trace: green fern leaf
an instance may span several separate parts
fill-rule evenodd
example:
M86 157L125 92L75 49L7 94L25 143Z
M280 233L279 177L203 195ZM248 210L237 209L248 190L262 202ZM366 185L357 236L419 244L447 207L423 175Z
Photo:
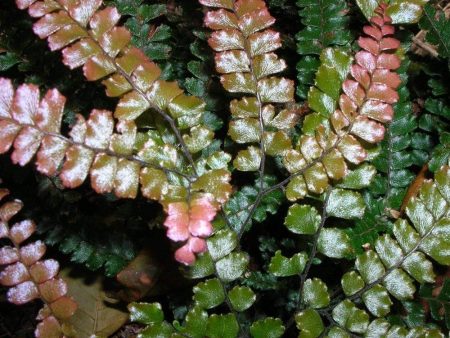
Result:
M301 18L301 23L306 27L296 34L297 46L297 51L300 55L304 56L297 65L297 77L299 81L299 85L296 92L299 97L306 99L309 88L313 83L314 76L320 63L317 56L321 54L322 50L328 47L339 46L344 46L350 43L352 36L348 27L348 18L346 14L348 11L347 2L340 0L336 1L328 0L322 0L318 1L310 0L299 0L296 5L300 7L299 14Z

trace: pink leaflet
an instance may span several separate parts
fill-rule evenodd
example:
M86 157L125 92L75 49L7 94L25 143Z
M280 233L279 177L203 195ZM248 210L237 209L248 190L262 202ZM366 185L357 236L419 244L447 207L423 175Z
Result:
M37 0L16 0L16 4L19 9L23 10L27 8L35 2Z
M217 212L216 208L212 205L210 200L206 197L202 197L194 200L191 202L191 206L190 213L191 219L202 219L208 221L212 221L214 218Z
M333 127L337 134L341 134L338 132L340 131L344 128L349 126L349 121L342 112L341 110L337 109L336 109L331 116L331 122L333 126Z
M45 135L41 142L41 146L37 154L36 167L39 172L45 175L50 176L55 175L62 162L64 158L68 143L64 140L54 136Z
M122 158L118 160L117 169L114 181L114 191L117 197L122 198L135 198L137 194L138 190L139 182L139 175L140 167L138 163L127 160L127 159Z
M383 25L385 26L381 27L381 31L383 35L383 36L390 35L394 34L395 30L394 26L390 25Z
M387 69L376 69L372 76L372 81L376 83L381 83L385 84L391 88L395 89L400 85L401 81L400 77L398 74Z
M14 243L19 244L21 243L30 237L35 231L36 227L35 223L31 220L23 220L13 225L10 230L10 237Z
M381 40L382 36L383 36L381 30L376 27L367 25L363 27L364 34L365 33L370 36L376 40Z
M233 1L231 0L199 0L200 3L205 6L211 7L226 8L232 10L233 8Z
M355 164L358 164L365 160L367 156L367 152L361 145L355 137L351 135L345 135L341 142L339 143L338 148L339 150L348 161Z
M101 154L97 154L90 170L91 186L96 192L101 194L111 192L114 186L114 178L116 173L117 167L117 159L113 157L109 156L104 153L99 153Z
M399 98L398 92L394 90L389 87L385 84L379 83L373 83L367 92L367 98L370 99L374 99L379 100L385 102L389 104L393 104L397 102Z
M88 81L95 81L100 79L116 71L115 65L103 54L98 54L93 56L87 60L83 67L83 71L84 75Z
M205 25L212 30L229 29L239 28L238 24L238 20L235 14L223 9L220 9L216 11L208 11L205 16L204 21Z
M246 52L239 50L233 50L231 51L226 51L219 53L215 54L215 60L216 68L217 72L223 74L241 72L250 72L250 61L247 56Z
M274 24L276 19L272 17L267 9L268 8L264 8L259 10L246 14L239 18L238 25L242 32L243 32L244 36L248 36L256 32L264 29Z
M235 2L235 10L238 15L238 16L242 16L246 14L251 13L258 10L266 9L266 5L264 1L260 0L239 0Z
M63 59L63 63L71 69L77 68L85 64L89 58L96 54L100 52L100 49L92 39L83 39L66 48L62 52Z
M114 124L111 111L99 110L94 109L89 116L89 118L86 123L86 131L85 144L90 147L100 149L105 149L108 147L110 138L113 132Z
M29 124L34 125L34 119L39 107L39 97L40 99L39 89L36 85L30 84L23 84L17 88L14 98L13 103L11 108L12 116L15 120L21 124Z
M46 251L46 247L44 243L39 240L37 241L27 245L20 248L20 252L21 260L26 266L34 265L33 264L40 260L45 253Z
M179 262L186 265L192 265L195 261L196 258L195 255L190 249L188 244L183 245L183 246L176 250L175 255L175 259Z
M371 18L370 22L374 24L379 27L382 27L383 26L385 22L384 21L381 17L377 16L375 16Z
M116 57L119 52L126 46L129 44L131 37L131 33L124 27L114 27L105 33L99 38L99 42L104 51L111 57Z
M357 63L364 68L370 73L374 71L377 66L377 57L370 53L366 51L360 51L356 53L355 58Z
M86 31L79 26L74 23L65 26L60 29L53 34L48 37L48 43L50 51L55 51L65 47L66 46L79 39L87 36Z
M383 125L370 119L367 116L361 115L356 118L353 124L351 132L353 134L370 143L376 143L382 141L384 137L385 129Z
M29 268L31 276L36 283L40 284L53 278L58 274L59 268L59 264L56 260L50 259L46 259L48 260L39 261L33 265Z
M71 298L66 296L63 296L58 299L50 304L49 305L55 317L62 319L66 319L72 316L75 312L78 306L76 302Z
M46 38L60 29L65 26L73 22L73 20L69 17L67 13L63 11L59 11L59 12L47 14L39 20L33 25L33 32L37 35L42 39Z
M47 2L38 1L40 2L36 2L30 6L29 5L28 11L29 15L34 18L39 18L45 15L54 11L59 8L59 4L55 2L45 1ZM17 2L19 0L16 0L16 4Z
M74 188L80 186L85 180L93 160L94 152L81 146L71 146L66 152L66 161L63 166L62 171L60 175L61 180L64 186L70 188Z
M21 210L23 206L22 202L18 200L13 200L15 201L5 203L1 206L0 207L0 218L3 222L7 222Z
M188 241L188 245L191 252L192 251L194 253L201 253L206 251L207 249L206 241L203 239L195 237L191 237Z
M367 100L360 109L360 113L383 123L390 122L392 119L394 111L391 105L378 100Z
M370 76L367 70L359 65L355 64L354 63L351 67L351 74L355 80L359 82L363 87L366 90L369 86L371 81Z
M189 231L193 236L200 237L207 237L211 235L213 231L212 225L209 221L200 219L199 220L195 220L191 219L189 223Z
M14 304L19 305L24 304L34 299L39 298L39 293L34 283L30 281L26 281L14 287L9 289L7 293L7 297L8 301Z
M5 246L1 248L0 249L0 265L12 264L17 262L19 259L19 253L17 249L10 246Z
M5 222L1 221L0 222L0 238L3 238L8 237L9 231L9 230Z
M244 49L245 43L242 34L238 30L234 29L226 29L224 30L215 31L210 35L212 36L208 39L208 43L212 49L218 52L223 51L237 49Z
M339 99L339 106L343 114L348 117L352 115L357 111L358 107L347 95L343 94L342 93Z
M11 117L10 113L14 95L14 89L10 79L0 78L0 117L10 118Z
M6 120L0 120L0 128L2 135L0 139L0 154L7 152L10 148L16 138L17 134L18 134L22 127L19 125L14 123L14 122Z
M42 130L47 132L56 133L60 132L62 116L66 99L57 89L52 89L47 92L45 96L41 101L37 112L35 118L35 122L38 127Z
M20 262L15 263L7 266L0 272L0 284L6 286L13 286L21 283L30 279L30 276L27 269L24 264Z
M186 203L182 202L176 202L168 204L168 215L163 225L168 227L167 236L174 241L183 241L189 239L189 220L188 207Z
M250 55L253 57L257 55L261 55L265 53L271 52L281 47L281 42L280 33L270 29L259 32L253 34L249 36L248 40L250 47Z
M63 279L59 278L53 278L43 283L38 285L39 291L43 300L47 302L52 302L63 296L67 294L67 285Z
M57 319L53 316L49 316L44 319L44 320L37 324L36 328L34 332L36 338L42 338L58 336L62 336L61 326Z
M81 0L77 1L76 5L72 6L69 10L70 16L83 27L87 27L86 26L88 22L95 12L102 4L102 0Z
M400 66L400 60L398 56L394 54L391 54L383 53L378 56L377 63L377 68L384 68L392 70L398 69Z
M29 162L30 162L33 157L38 149L40 145L43 135L39 130L29 126L25 126L20 132L16 138L14 142L14 150L11 156L12 162L21 166L23 166Z
M399 48L400 46L400 41L394 38L388 37L384 38L380 41L380 51L390 50Z
M342 85L342 88L344 92L351 100L355 102L358 107L362 104L365 97L365 92L358 82L352 80L346 79Z
M374 55L378 55L380 50L380 48L377 42L373 39L369 37L360 37L358 40L358 45L363 49L369 52Z
M89 24L93 34L97 40L101 36L106 32L116 25L120 18L120 14L115 7L107 7L95 13L92 17Z
M81 114L77 114L76 116L77 120L75 124L71 127L71 132L70 130L69 135L74 142L79 143L84 143L86 137L87 125L84 118Z

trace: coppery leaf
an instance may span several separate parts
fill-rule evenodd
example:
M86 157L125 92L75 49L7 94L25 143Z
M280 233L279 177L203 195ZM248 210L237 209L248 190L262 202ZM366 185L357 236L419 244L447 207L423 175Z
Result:
M43 283L38 285L40 295L43 300L50 303L55 301L61 297L67 294L67 284L63 279L59 278L53 278Z
M27 269L24 264L20 262L15 263L7 266L0 272L0 284L7 286L12 286L17 285L30 279L30 275Z
M34 299L39 298L39 293L34 282L26 281L9 289L7 293L7 297L8 301L14 304L19 305L29 302Z
M31 220L24 220L17 223L16 223L11 227L9 235L12 241L17 244L20 244L27 239L35 232L36 228L36 227L35 223ZM17 201L13 202L10 203L14 203L17 207L22 207L22 204Z
M33 265L34 264L42 258L46 251L46 247L44 243L39 240L37 241L29 244L20 248L20 258L21 262L25 264L27 266Z
M31 276L36 283L40 284L54 278L57 274L59 270L59 264L56 260L50 259L46 259L48 260L39 261L31 266L29 269Z

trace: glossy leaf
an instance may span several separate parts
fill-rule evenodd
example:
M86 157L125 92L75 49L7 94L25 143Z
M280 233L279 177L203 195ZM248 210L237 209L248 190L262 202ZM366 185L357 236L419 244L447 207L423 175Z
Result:
M326 208L328 215L345 219L360 218L364 215L365 205L363 200L360 194L349 190L337 189L333 189L330 194Z
M234 252L216 262L216 267L217 273L220 279L226 282L232 281L242 276L246 269L249 261L248 255L244 253L240 252Z
M288 229L292 232L298 234L314 234L318 229L321 221L321 217L318 213L316 209L307 205L303 205L295 204L290 207L288 213L285 220L285 224Z
M330 302L330 297L327 286L318 278L312 279L307 279L304 284L303 293L303 300L308 307L315 308L322 308L327 306Z
M237 311L241 312L246 310L252 306L256 299L255 293L248 287L242 287L236 286L228 292L228 296L233 307Z
M162 311L161 305L158 303L139 303L133 302L128 305L128 309L130 313L130 320L134 322L138 322L146 325L157 324L162 322L164 318L164 315Z
M269 271L273 274L278 277L285 277L289 276L298 275L302 273L305 267L307 259L307 255L304 253L298 253L290 258L284 257L278 249L275 254L271 259L269 266Z
M233 251L236 247L238 242L236 233L229 230L225 229L219 231L207 240L208 251L214 261L216 261L224 257Z
M325 228L320 232L318 240L318 250L325 255L332 258L342 258L351 254L352 250L349 237L342 229L334 228Z
M206 335L212 338L236 338L239 331L239 327L235 317L231 314L220 315L214 314L209 317L207 326Z
M0 274L0 284L9 287L6 298L9 302L18 305L24 304L38 298L42 299L46 303L41 311L42 315L38 316L38 323L35 333L37 337L46 336L59 336L63 334L62 328L63 324L69 329L68 320L73 316L77 309L77 304L72 298L67 296L67 285L65 281L58 277L59 263L53 259L42 259L46 251L46 245L41 241L27 241L25 245L21 244L36 232L36 225L30 220L19 221L10 226L8 222L22 207L22 203L17 200L10 202L6 202L0 206L0 236L4 241L0 250L0 264L2 268ZM10 193L5 189L0 189L0 200Z
M261 338L265 337L270 338L277 338L282 336L285 330L281 320L278 318L267 317L269 318L262 319L255 322L250 326L250 333L252 337L257 338Z
M319 337L322 332L323 332L325 328L321 318L319 314L315 310L311 309L307 309L296 314L295 317L296 326L300 331L299 337L304 338L315 338Z
M407 1L393 0L387 10L387 14L391 17L394 24L402 24L404 23L409 24L418 22L422 15L423 7L427 2L427 0L411 0Z
M196 303L201 307L205 309L210 309L215 307L221 304L224 300L225 296L223 288L218 279L210 279L195 286L193 290L194 294L193 298Z

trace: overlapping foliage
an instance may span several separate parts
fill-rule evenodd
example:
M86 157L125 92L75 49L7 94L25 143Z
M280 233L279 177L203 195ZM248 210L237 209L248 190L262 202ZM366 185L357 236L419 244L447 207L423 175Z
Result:
M125 289L116 290L115 296L127 302L131 321L139 324L138 337L381 337L442 337L447 314L448 286L444 271L450 263L448 254L450 186L448 118L446 74L440 74L408 52L411 36L407 25L398 34L393 24L416 23L428 33L422 44L436 43L439 56L446 60L446 18L436 17L435 6L421 1L355 1L296 1L299 18L295 28L275 16L295 4L285 0L202 0L198 3L112 0L105 5L99 0L16 0L17 5L36 20L32 29L53 51L62 50L62 62L71 69L80 68L87 81L101 81L110 100L91 111L67 108L66 97L55 88L43 93L37 85L0 78L0 153L10 153L12 163L24 166L30 163L52 183L41 187L51 199L64 188L77 188L71 212L62 207L57 227L51 228L50 216L38 227L49 242L93 271L104 265L108 276L115 276ZM73 227L101 211L84 211L79 202L91 188L100 195L102 207L124 199L135 199L136 211L114 211L98 224L127 234L117 240L102 233L106 242L88 238L98 227L87 230L94 218L76 232ZM16 247L4 247L7 267L1 272L1 278L17 278L11 291L32 279L37 291L44 280L34 278L33 267L46 261L24 263L20 244L12 234L15 224L5 232ZM46 304L36 335L77 335L59 321L75 312L74 303L61 292L61 299L70 304L61 315L52 309L59 300L41 294ZM7 49L1 60L10 74L21 62ZM177 264L161 254L172 251L185 280L169 266ZM297 82L293 82L288 63L297 62ZM137 214L139 231L132 230L129 214ZM157 297L160 292L170 292L169 297L147 301L148 294ZM52 282L57 269L48 262L48 277ZM427 87L414 80L425 76L430 77ZM167 247L157 227L174 243ZM23 263L29 273L10 270ZM150 208L143 223L142 204ZM73 211L87 214L71 221ZM135 260L121 270L143 246ZM89 196L88 201L98 207L97 200ZM59 220L71 222L66 228ZM364 15L370 24L361 24Z
M33 242L27 241L34 233L36 229L35 223L30 220L17 221L10 226L10 221L15 219L16 214L22 209L22 203L18 199L4 202L0 208L0 238L7 238L9 243L0 248L0 263L3 267L0 276L0 285L11 287L7 294L7 300L17 305L28 303L37 298L42 300L44 304L37 317L39 323L36 328L35 337L61 336L65 334L72 334L70 327L66 322L73 315L77 308L76 302L71 298L67 296L67 286L64 280L58 277L59 263L53 259L41 260L47 250L45 244L39 240ZM9 192L5 189L0 189L0 200L5 199Z

